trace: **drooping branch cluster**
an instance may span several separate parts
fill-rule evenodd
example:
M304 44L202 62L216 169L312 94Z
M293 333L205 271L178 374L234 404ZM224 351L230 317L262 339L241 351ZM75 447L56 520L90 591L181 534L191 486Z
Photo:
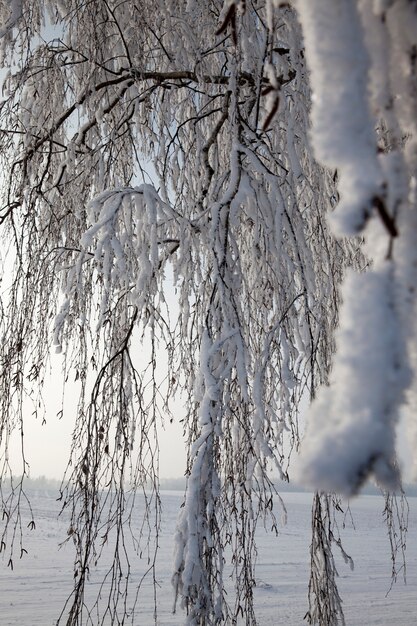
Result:
M258 520L272 514L271 466L287 480L289 451L299 443L298 412L302 397L313 397L319 384L327 382L333 350L333 332L338 316L338 286L346 267L362 261L357 242L336 242L327 229L325 214L336 202L335 175L315 163L308 141L310 96L300 30L293 9L250 2L163 2L64 1L48 4L51 24L42 28L41 3L24 2L14 35L10 70L0 111L0 153L4 182L1 223L4 240L10 240L15 269L9 294L4 298L0 363L2 368L1 443L7 471L7 434L14 426L23 433L23 397L36 381L43 381L52 342L63 356L64 376L77 378L79 397L67 482L62 488L63 505L72 512L70 538L76 549L74 589L60 620L80 624L85 613L98 624L122 618L129 586L130 562L125 540L136 492L151 489L156 512L147 511L143 526L159 525L157 432L174 394L184 394L184 433L188 445L187 492L178 524L174 585L191 624L255 620L253 604L255 533ZM86 593L88 572L101 557L103 543L116 538L113 562L99 594L104 598L90 605ZM234 568L235 598L226 599L223 576L224 559L230 557ZM166 277L172 274L177 292L178 319L170 319ZM159 344L166 353L166 380L158 380Z

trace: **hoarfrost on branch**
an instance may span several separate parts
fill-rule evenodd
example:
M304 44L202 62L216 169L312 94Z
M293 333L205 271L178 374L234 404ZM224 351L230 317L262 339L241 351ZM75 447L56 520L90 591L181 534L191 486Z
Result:
M42 391L52 347L61 355L64 380L76 379L79 395L71 453L61 491L63 507L71 512L71 535L75 549L74 589L57 623L80 624L85 619L124 621L130 581L127 541L136 493L142 491L148 504L137 549L146 550L153 577L161 511L158 490L158 428L171 413L175 396L184 402L184 437L187 447L187 488L177 527L173 581L179 607L185 608L189 625L256 620L253 601L256 525L268 519L274 528L272 467L282 480L289 480L291 453L300 445L299 410L301 401L313 400L299 473L315 487L352 493L372 474L386 487L398 483L394 438L400 407L415 386L416 190L416 3L331 0L297 1L298 16L288 3L234 0L202 2L29 1L0 2L1 53L7 68L0 108L0 155L2 171L1 231L13 277L0 303L0 468L2 479L18 471L7 453L11 432L20 431L22 443L21 478L2 499L5 523L2 541L13 562L15 540L21 531L20 510L29 463L25 453L24 425L32 402L34 415L43 410ZM334 540L330 510L338 498L316 494L314 503L309 622L332 624L344 621L332 552ZM112 566L106 577L107 599L88 605L85 594L89 569L101 556L101 542L111 535L117 538ZM223 577L225 558L232 562L235 594L226 596ZM171 319L167 277L173 275L179 315ZM334 332L339 320L339 286L346 273L335 355ZM166 362L164 382L158 376L161 351ZM367 274L356 273L372 262Z

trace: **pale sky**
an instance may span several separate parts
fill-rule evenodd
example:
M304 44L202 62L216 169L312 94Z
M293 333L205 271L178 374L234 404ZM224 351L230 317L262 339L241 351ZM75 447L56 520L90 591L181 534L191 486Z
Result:
M61 479L68 461L71 442L75 404L77 400L77 392L75 387L69 386L66 395L66 403L67 413L61 420L56 416L60 408L60 400L62 377L56 374L45 387L45 402L47 406L46 424L42 424L41 419L35 419L31 414L31 408L25 417L25 435L26 457L30 465L30 473L31 477L45 476L51 478ZM159 435L160 453L160 478L177 478L184 475L186 462L186 452L182 434L182 425L179 420L184 417L185 412L179 401L175 407L175 420L173 424L166 420L165 429L160 429ZM411 453L409 447L409 441L405 424L401 423L398 429L398 449L405 482L411 482ZM21 468L19 463L20 455L20 435L16 432L12 440L11 453L12 462L17 463L13 472L17 475L21 473ZM52 360L54 372L60 372L60 360L63 355L53 355ZM74 403L74 410L70 405Z
M43 392L46 409L46 424L32 416L33 407L28 403L25 417L24 432L26 460L30 463L30 477L44 476L61 480L69 458L78 392L76 385L69 383L65 395L65 413L61 420L56 416L61 407L62 379L61 368L64 354L51 354L51 377L46 382ZM186 452L180 420L185 417L185 411L180 400L175 403L175 419L173 423L166 419L165 428L159 428L160 463L160 478L178 478L184 475L186 464ZM411 463L411 454L406 426L403 420L398 429L398 448L400 464L403 469L404 482L412 482ZM22 474L20 447L20 435L16 431L11 440L10 453L14 475ZM178 313L178 305L173 286L172 277L168 276L165 285L166 297L170 311L171 322L174 323ZM137 354L139 362L145 357L147 348L145 344ZM159 351L158 357L164 365L165 360L163 351ZM2 287L7 284L6 276Z
M32 416L32 409L29 404L24 419L24 434L26 458L30 465L30 475L34 478L40 476L61 479L69 458L77 397L78 392L75 386L68 385L65 402L66 412L61 420L56 416L60 408L60 397L62 386L62 379L57 355L52 357L56 364L56 374L44 388L44 397L47 410L46 415L46 423L42 424L42 419ZM184 476L186 457L185 447L182 437L182 424L178 421L184 416L181 406L178 402L175 422L171 424L167 419L164 429L160 429L159 435L160 455L160 478L179 477ZM20 453L20 435L17 431L13 434L11 449L11 458L15 475L21 474Z

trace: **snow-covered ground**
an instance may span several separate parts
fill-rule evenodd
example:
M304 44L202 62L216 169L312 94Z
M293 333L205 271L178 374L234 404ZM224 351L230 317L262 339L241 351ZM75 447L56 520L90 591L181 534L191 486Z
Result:
M417 619L417 498L409 498L410 510L407 555L407 586L400 579L387 596L390 585L390 549L386 528L382 519L383 499L375 496L362 496L351 503L355 529L347 516L345 528L341 530L345 548L355 561L354 571L338 556L339 584L348 626L384 625L415 626ZM66 538L68 520L57 519L58 505L55 491L38 491L31 494L36 520L36 529L30 532L25 546L29 553L14 563L13 572L7 566L7 555L0 564L0 626L50 626L54 624L72 587L72 546L70 541L58 551L58 544ZM283 495L288 509L288 524L280 529L279 537L259 531L259 557L256 578L257 586L255 591L260 626L273 625L301 626L307 609L307 595L309 560L311 494L287 493ZM157 568L158 594L158 625L163 626L184 624L184 617L180 609L174 616L172 612L173 598L170 581L175 520L182 498L180 493L164 492L162 497L163 509L163 522ZM137 626L153 625L153 591L151 582L144 581L133 624ZM147 566L145 562L132 553L132 569L138 581ZM92 574L88 592L97 593L98 578Z

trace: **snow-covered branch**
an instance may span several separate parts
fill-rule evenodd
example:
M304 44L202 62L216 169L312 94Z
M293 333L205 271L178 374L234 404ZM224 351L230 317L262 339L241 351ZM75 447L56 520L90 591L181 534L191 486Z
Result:
M253 598L257 524L261 520L274 526L272 467L283 481L292 476L291 457L300 444L300 406L315 397L305 440L303 474L311 484L353 492L370 473L391 486L398 478L393 437L400 410L411 390L415 367L416 220L415 213L415 13L411 3L336 0L298 1L298 16L288 3L229 0L222 2L21 1L0 3L0 26L5 64L10 64L0 105L1 235L12 276L0 298L0 478L12 471L8 454L10 432L21 432L23 476L29 471L24 449L28 400L37 415L45 405L42 394L51 348L59 351L65 381L76 379L78 398L63 504L71 513L76 566L73 592L59 620L76 625L85 619L125 621L131 567L124 539L136 492L152 486L142 528L159 530L158 463L157 435L178 396L184 405L183 421L187 463L187 488L177 527L174 587L190 625L256 620ZM316 496L315 507L321 510L314 532L311 615L342 616L335 575L328 496ZM84 592L89 567L101 558L99 530L104 527L106 540L114 531L117 548L108 578L110 591L88 604ZM224 560L232 565L234 592L225 593ZM20 528L13 500L3 503L12 520L6 528ZM155 576L155 555L144 531L151 576ZM321 597L326 576L331 581L329 597ZM339 287L346 275L341 312Z

